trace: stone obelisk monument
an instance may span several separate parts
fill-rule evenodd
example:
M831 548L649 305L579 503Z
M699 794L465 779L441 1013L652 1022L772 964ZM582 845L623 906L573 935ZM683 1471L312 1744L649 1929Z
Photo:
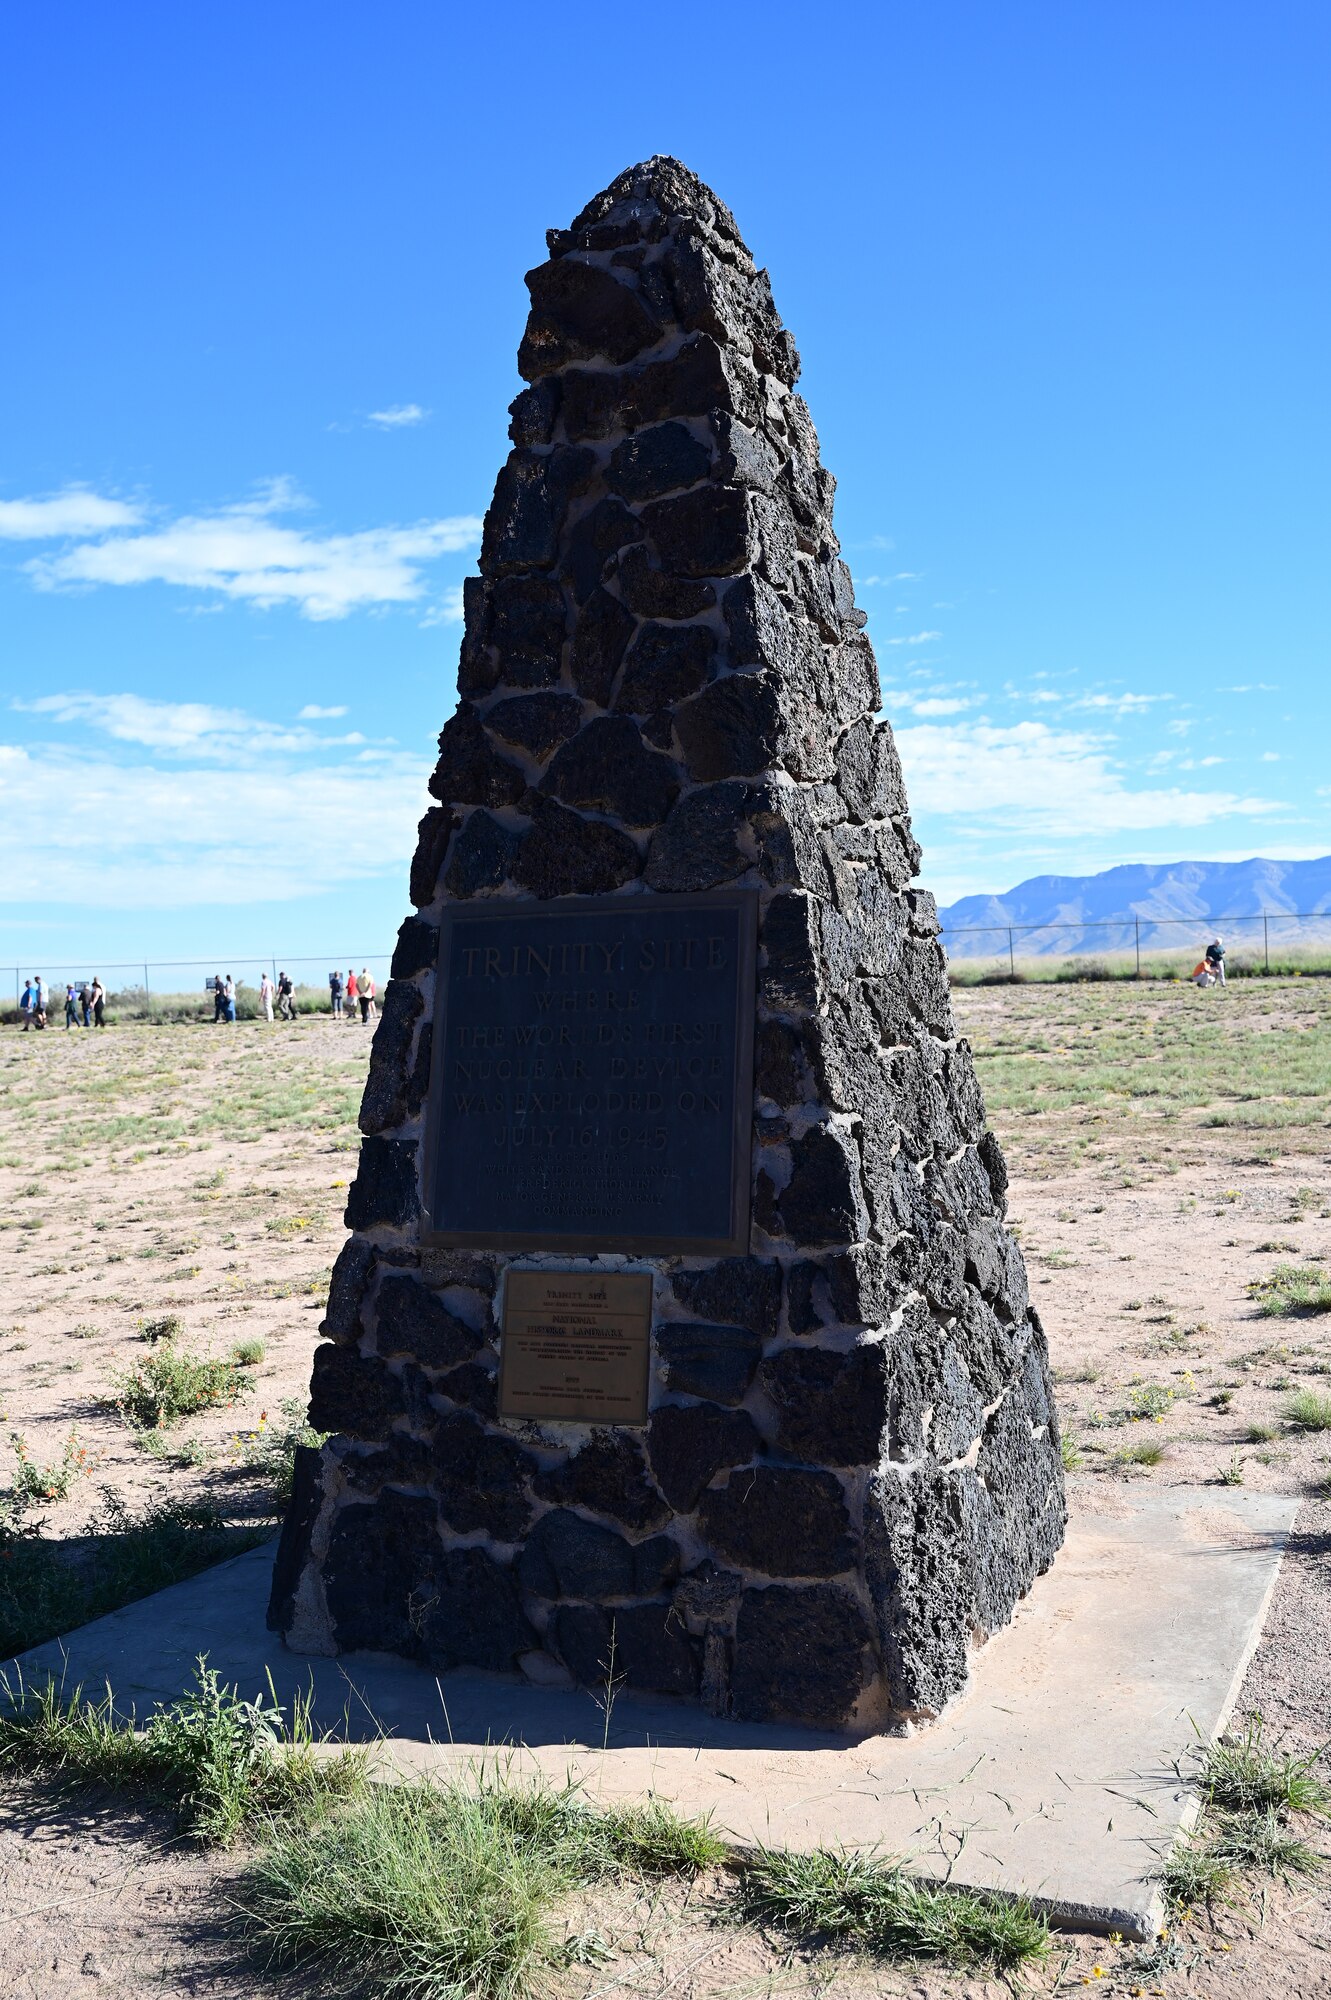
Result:
M932 897L912 885L920 860L870 644L832 528L832 488L797 381L798 354L728 210L679 162L661 157L627 171L586 207L533 271L511 435L466 599L457 709L446 725L367 1084L361 1156L313 1373L312 1422L336 1435L302 1459L277 1561L270 1618L297 1651L393 1649L440 1669L463 1665L595 1686L609 1678L738 1716L870 1730L934 1716L965 1684L969 1656L1055 1557L1066 1516L1045 1342L1005 1214L1005 1170L950 1003Z

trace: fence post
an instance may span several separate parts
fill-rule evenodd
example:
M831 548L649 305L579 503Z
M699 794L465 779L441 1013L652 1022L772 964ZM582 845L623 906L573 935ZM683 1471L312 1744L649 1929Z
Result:
M1140 961L1140 921L1139 916L1134 916L1135 934L1136 965L1135 976L1139 981L1141 976Z
M152 999L149 984L148 965L144 964L144 973L145 1007L146 1014L151 1018L152 1008Z
M1010 973L1011 980L1015 981L1015 967L1013 947L1013 931L1011 926L1008 926Z
M1265 971L1269 976L1269 938L1268 915L1264 908L1263 913L1264 941L1264 955Z

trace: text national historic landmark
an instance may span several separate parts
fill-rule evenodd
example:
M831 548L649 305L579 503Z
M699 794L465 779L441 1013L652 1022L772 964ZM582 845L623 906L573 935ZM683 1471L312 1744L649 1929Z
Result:
M727 209L677 161L656 158L625 173L561 231L535 270L508 456L486 519L479 576L468 581L457 710L444 728L420 840L359 1123L365 1137L314 1369L311 1421L336 1435L299 1459L269 1616L298 1652L393 1649L441 1670L463 1665L598 1688L612 1677L736 1716L869 1730L934 1716L965 1684L969 1656L1055 1557L1066 1517L1044 1338L1004 1216L1005 1171L951 1007L931 897L910 886L920 863L872 652L831 527L832 489L796 379L797 353Z

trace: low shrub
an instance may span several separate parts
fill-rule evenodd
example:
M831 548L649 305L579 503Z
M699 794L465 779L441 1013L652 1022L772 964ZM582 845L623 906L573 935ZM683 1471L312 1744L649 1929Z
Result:
M1331 1280L1323 1268L1315 1264L1282 1263L1274 1267L1268 1275L1249 1284L1248 1290L1262 1315L1286 1318L1302 1317L1331 1312Z
M1323 1432L1331 1430L1331 1395L1320 1394L1310 1389L1304 1389L1295 1394L1285 1405L1283 1413L1286 1421L1307 1432Z
M231 1404L249 1386L245 1370L251 1364L242 1359L240 1348L225 1356L195 1356L167 1342L155 1347L149 1355L113 1378L112 1404L135 1428L155 1429L210 1408Z
M235 1437L234 1448L246 1465L260 1475L273 1494L279 1511L284 1508L292 1493L296 1450L303 1447L316 1448L325 1443L327 1434L315 1430L307 1420L305 1402L289 1397L281 1402L282 1419L272 1422L264 1411L256 1427Z

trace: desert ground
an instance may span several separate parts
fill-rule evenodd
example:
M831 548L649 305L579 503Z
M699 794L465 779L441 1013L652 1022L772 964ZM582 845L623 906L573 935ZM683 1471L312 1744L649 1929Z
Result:
M1201 993L1188 986L1074 983L959 988L954 997L1011 1170L1010 1200L1056 1369L1074 1509L1113 1509L1127 1482L1238 1484L1301 1496L1296 1533L1240 1705L1297 1751L1315 1750L1331 1732L1331 1431L1295 1419L1331 1395L1331 1312L1298 1309L1298 1284L1331 1259L1331 980L1274 978ZM0 1038L0 1488L29 1495L24 1519L94 1552L116 1509L195 1508L232 1536L274 1517L274 1435L297 1425L328 1273L339 1244L368 1039L358 1024L304 1017L292 1024L142 1026ZM0 1812L0 1987L17 1996L206 1994L220 2000L283 1990L237 1958L228 1924L235 1858L202 1855L171 1837L169 1822L104 1798L70 1798L15 1781ZM996 1977L854 1962L715 1919L715 1884L602 1898L591 1915L615 1948L606 1962L558 1975L568 1995L912 1994L931 2000L1009 1991ZM1022 1976L1033 1993L1093 1984L1104 1991L1230 1996L1331 1994L1331 1908L1324 1879L1248 1881L1209 1912L1194 1910L1155 1951L1089 1939L1058 1939L1048 1962ZM212 1407L152 1429L141 1424L144 1364L166 1351L218 1361L227 1393Z

